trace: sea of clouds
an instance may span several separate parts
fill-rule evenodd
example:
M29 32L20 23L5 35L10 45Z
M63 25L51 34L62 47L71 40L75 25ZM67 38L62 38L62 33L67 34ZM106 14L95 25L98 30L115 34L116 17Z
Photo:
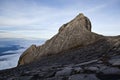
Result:
M0 55L0 70L12 68L17 66L18 61L20 56L30 45L34 44L39 45L44 43L46 41L42 39L40 40L30 40L20 39L22 40L16 39L4 39L0 40L0 45L1 43L0 48L1 49L3 49L4 46L4 48L9 47L13 45L17 45L21 47L20 48L16 50L10 50L10 49L6 51L2 52L0 52L0 54L4 54L2 55Z

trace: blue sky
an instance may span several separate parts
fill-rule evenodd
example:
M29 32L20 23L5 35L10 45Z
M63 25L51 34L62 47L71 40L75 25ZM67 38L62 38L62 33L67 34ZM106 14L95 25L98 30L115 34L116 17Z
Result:
M92 24L92 31L100 34L107 35L120 35L120 0L0 0L0 38L49 38L51 37L57 33L60 26L65 23L69 21L74 18L74 17L80 13L83 13L91 20Z

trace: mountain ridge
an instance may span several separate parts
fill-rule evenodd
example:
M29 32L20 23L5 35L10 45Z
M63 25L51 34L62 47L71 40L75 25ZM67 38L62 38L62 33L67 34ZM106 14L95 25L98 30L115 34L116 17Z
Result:
M101 35L91 32L91 23L89 19L85 16L83 16L85 15L81 13L74 18L74 19L67 23L62 25L60 28L58 33L50 39L46 41L43 45L39 46L35 46L35 45L30 46L21 56L19 60L18 65L22 65L33 62L33 61L38 60L38 59L42 57L40 56L45 56L59 53L63 51L65 51L78 46L85 46L89 44L93 43L99 39L100 38L102 38L102 35Z
M59 32L44 44L40 46L37 46L33 45L26 50L22 55L19 60L18 66L14 68L9 69L0 71L0 80L119 80L120 78L120 35L116 36L106 36L100 35L96 33L91 32L91 25L88 20L88 23L86 23L86 17L82 14L80 14L74 19L66 24L63 25L59 30ZM59 41L62 41L63 38L63 42L60 43ZM62 40L61 38L62 35Z

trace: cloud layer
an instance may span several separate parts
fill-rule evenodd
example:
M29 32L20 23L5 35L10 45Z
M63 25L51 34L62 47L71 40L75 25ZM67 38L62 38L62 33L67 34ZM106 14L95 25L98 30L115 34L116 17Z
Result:
M0 37L21 37L25 38L29 37L34 38L49 38L55 34L56 34L59 27L63 24L74 18L75 16L81 12L85 14L85 15L89 17L93 24L93 31L96 32L107 35L115 35L120 34L119 32L120 30L120 18L119 13L120 15L119 5L120 1L118 0L109 0L101 1L95 0L91 1L87 0L88 1L80 0L76 0L72 1L66 0L59 0L55 1L55 0L50 1L46 0L1 0L0 3Z

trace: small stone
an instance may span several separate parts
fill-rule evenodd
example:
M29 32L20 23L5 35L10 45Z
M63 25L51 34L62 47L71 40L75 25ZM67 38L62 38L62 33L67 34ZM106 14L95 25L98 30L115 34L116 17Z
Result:
M31 80L32 78L32 76L22 76L18 77L11 80Z
M114 66L120 66L120 59L112 59L108 61L110 62L109 63L113 65Z
M83 69L80 67L75 67L74 70L75 73L78 73L83 72Z
M76 74L78 75L74 75L70 76L68 80L83 80L85 76L86 75L80 74Z
M68 80L100 80L94 75L96 74L76 74L78 75L74 75L70 76Z
M65 77L54 77L45 79L43 80L66 80Z
M100 60L96 63L101 64L104 62Z
M102 71L108 68L108 66L104 65L98 65L99 69L99 71Z
M120 69L118 68L113 67L109 67L101 71L103 74L116 74L120 75Z
M94 67L85 67L85 70L87 70L95 72L99 71L99 68L97 67L92 66Z
M66 68L62 70L57 72L55 76L67 76L71 75L72 71L73 71L72 68Z

